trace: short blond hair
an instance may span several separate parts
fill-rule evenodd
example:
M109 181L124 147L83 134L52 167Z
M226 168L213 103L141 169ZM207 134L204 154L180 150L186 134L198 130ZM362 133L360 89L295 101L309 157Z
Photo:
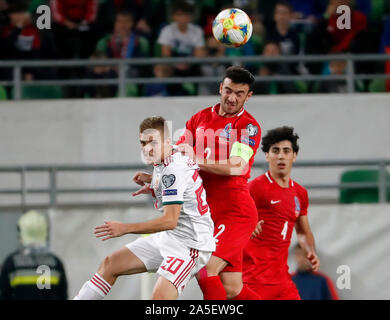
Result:
M153 116L145 119L141 122L139 128L139 132L140 134L149 129L154 129L159 130L162 135L165 139L169 137L170 136L170 132L168 127L167 122L162 116Z

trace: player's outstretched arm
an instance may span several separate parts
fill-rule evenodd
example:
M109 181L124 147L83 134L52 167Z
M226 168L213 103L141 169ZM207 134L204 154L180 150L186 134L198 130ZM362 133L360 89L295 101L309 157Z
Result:
M234 156L224 161L214 161L204 160L203 163L197 162L201 170L207 172L219 175L228 176L238 176L242 175L247 167L247 163L242 157Z
M132 196L136 196L142 194L148 194L152 193L152 189L150 188L150 184L145 184L145 185L141 187L141 188L136 191L132 193Z
M196 161L202 171L225 176L238 176L244 174L247 169L247 164L249 160L253 153L248 157L239 155L231 154L230 158L226 160L219 161L204 159L197 158L194 152L193 147L188 144L181 144L177 146L177 150L188 156L195 161ZM244 152L240 149L241 153Z
M154 233L162 231L171 230L175 228L179 217L182 204L173 204L169 205L164 205L164 215L155 219L149 221L138 223L131 223L127 224L116 221L106 221L103 225L95 227L95 234L97 238L102 238L103 241L113 238L119 237L123 235L131 233L135 234L139 234Z
M318 271L320 265L320 261L315 251L315 242L314 237L309 224L308 217L305 215L299 217L296 222L295 227L298 241L300 245L306 252L306 256L312 265L312 271Z

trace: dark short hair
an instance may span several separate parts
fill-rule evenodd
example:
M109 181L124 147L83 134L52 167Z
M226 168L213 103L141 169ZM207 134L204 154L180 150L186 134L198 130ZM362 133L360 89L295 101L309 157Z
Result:
M294 12L293 7L290 2L283 0L278 1L275 5L274 10L275 13L275 11L277 6L283 6L288 8L290 12Z
M224 82L225 78L229 78L233 83L242 84L246 84L249 86L249 90L252 91L255 80L253 74L246 69L242 67L238 66L229 66L225 71L225 72L223 80Z
M272 41L267 41L263 46L263 50L264 52L264 48L268 45L272 45L276 46L279 49L280 53L282 49L281 48L280 42L271 40Z
M282 141L287 140L291 142L292 146L293 152L298 153L299 149L299 145L298 145L297 141L299 138L298 134L294 133L294 129L293 127L283 126L284 127L280 127L267 131L267 133L262 139L262 151L266 153L268 153L271 146Z
M134 14L126 10L121 10L116 13L116 17L120 16L124 16L129 18L133 20L132 21L136 20L134 18Z
M150 129L154 129L159 130L162 135L164 135L164 139L168 138L170 136L170 132L166 121L162 116L152 116L147 118L142 121L139 127L139 132L140 134L146 130Z
M194 10L194 8L188 1L182 0L176 0L172 5L172 14L174 14L179 11L186 12L184 13L192 14Z
M7 12L11 14L14 13L19 13L28 11L28 6L26 2L27 1L17 0L10 3L9 2L8 7Z

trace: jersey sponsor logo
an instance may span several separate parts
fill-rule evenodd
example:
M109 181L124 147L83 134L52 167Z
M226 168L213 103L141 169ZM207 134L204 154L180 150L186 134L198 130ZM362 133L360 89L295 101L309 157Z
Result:
M300 202L297 196L294 197L295 205L295 213L296 217L298 217L300 213L301 209Z
M230 139L230 135L232 130L232 124L230 123L228 123L225 127L223 131L220 133L220 137L223 137L227 139L228 140Z
M163 196L168 196L177 195L177 189L165 189L167 190L163 190Z
M258 133L258 128L257 126L250 123L246 126L246 129L250 137L256 136Z
M163 175L162 180L163 185L167 188L168 188L174 184L176 180L176 179L175 175L171 174L169 175Z
M272 204L276 204L282 201L280 200L271 200L271 204L274 205Z

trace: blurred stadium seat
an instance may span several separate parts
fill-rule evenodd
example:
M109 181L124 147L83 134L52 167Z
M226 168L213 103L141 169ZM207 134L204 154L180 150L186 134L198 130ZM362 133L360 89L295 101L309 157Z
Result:
M375 203L379 202L379 194L378 187L371 187L367 188L355 189L351 188L341 189L339 197L339 202L343 204L358 203ZM359 169L357 170L349 170L344 172L341 176L341 183L378 183L379 179L379 171L375 169ZM390 188L387 188L387 201L390 202ZM386 181L390 183L390 175L388 172L387 175Z

